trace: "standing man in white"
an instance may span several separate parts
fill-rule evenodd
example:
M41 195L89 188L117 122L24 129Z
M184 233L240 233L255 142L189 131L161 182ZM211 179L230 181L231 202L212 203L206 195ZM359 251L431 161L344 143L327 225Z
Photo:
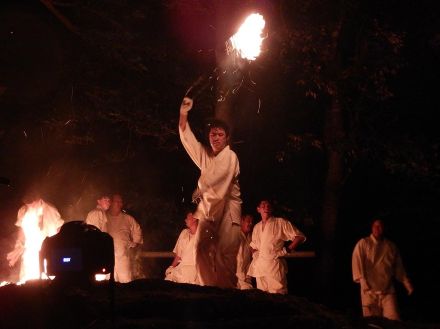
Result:
M413 293L413 287L407 275L401 259L399 251L394 243L384 237L384 225L383 221L379 219L375 219L372 223L370 235L358 241L354 249L352 257L352 266L353 280L360 284L360 290L363 316L380 316L388 318L392 320L399 320L400 317L397 305L397 300L393 280L396 279L404 284L409 296Z
M101 194L97 200L97 204L95 209L91 210L87 215L85 222L90 225L93 225L103 232L107 232L107 217L106 213L110 206L110 199L109 195L105 194Z
M240 240L241 197L238 179L240 170L237 155L229 148L229 129L223 121L216 120L211 123L209 133L209 140L210 146L206 147L197 140L190 128L188 121L188 112L193 108L193 100L185 96L180 107L179 128L180 139L186 151L201 172L196 193L196 197L199 201L197 209L193 216L199 220L196 236L196 261L199 283L203 285L217 286L227 288L235 288L237 284L236 270L237 262L237 256Z
M110 208L107 214L108 221L107 226L108 232L112 237L114 241L115 261L114 275L116 282L126 283L133 280L132 259L132 249L140 246L143 242L142 232L140 226L136 220L131 216L122 211L123 207L123 200L120 194L115 194L112 196Z
M271 293L287 294L287 261L281 257L294 250L299 244L303 243L306 239L305 235L300 231L289 221L283 218L272 216L272 206L269 200L262 200L258 206L257 211L261 217L261 221L255 225L252 236L251 248L254 250L253 255L253 259L248 274L249 275L256 278L257 288L258 289ZM286 250L283 243L291 241Z

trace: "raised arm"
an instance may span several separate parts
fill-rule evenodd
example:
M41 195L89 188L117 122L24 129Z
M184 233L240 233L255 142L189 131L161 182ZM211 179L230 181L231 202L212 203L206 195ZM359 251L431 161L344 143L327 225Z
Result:
M185 131L188 119L188 113L192 108L193 104L193 100L192 99L188 97L184 97L181 104L180 108L179 125L180 129L183 131Z

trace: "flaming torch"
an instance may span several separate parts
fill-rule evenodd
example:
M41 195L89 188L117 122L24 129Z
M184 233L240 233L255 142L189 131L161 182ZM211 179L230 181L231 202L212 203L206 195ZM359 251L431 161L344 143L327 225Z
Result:
M260 55L262 44L264 39L263 32L265 25L265 21L262 15L257 13L254 13L249 15L241 25L236 33L229 38L225 43L225 50L228 59L232 59L233 63L231 72L237 71L237 63L236 59L248 61L248 62L253 61ZM224 75L228 73L228 69L220 69L216 66L210 74L200 76L186 92L186 96L193 98L197 97L206 87L219 79L219 71ZM234 92L238 90L238 88L234 88ZM229 62L227 66L231 66ZM223 99L219 99L221 102Z
M226 47L228 54L235 50L238 55L242 58L251 61L255 60L261 53L261 49L262 43L264 39L262 35L265 25L265 21L262 15L255 13L249 15L239 29L226 43Z

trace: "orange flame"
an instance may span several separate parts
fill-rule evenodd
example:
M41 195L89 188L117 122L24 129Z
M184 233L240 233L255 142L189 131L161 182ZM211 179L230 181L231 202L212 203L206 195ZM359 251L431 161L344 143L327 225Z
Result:
M17 225L21 227L23 235L23 240L21 246L16 244L16 251L19 252L22 250L22 259L19 279L19 283L24 283L29 280L40 279L40 268L39 253L44 239L49 236L55 235L63 224L63 222L56 208L46 203L41 199L24 206L19 210Z
M25 282L34 279L39 279L40 275L39 252L45 236L41 229L41 224L43 212L43 208L40 206L31 205L27 210L22 219L22 227L25 239L24 251L22 257L22 264L20 274L20 282Z
M254 13L254 14L249 15L239 29L230 39L232 46L238 53L242 58L250 60L254 60L258 57L261 52L261 46L264 39L261 35L263 30L265 26L265 21L262 15Z

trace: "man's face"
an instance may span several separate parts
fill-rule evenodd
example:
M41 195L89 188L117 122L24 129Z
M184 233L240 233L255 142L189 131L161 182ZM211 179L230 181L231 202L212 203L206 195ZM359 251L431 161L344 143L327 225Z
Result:
M384 230L384 225L382 221L380 220L375 220L372 225L371 230L371 231L373 235L376 239L381 239L383 238Z
M266 200L262 200L257 208L257 212L261 214L261 215L266 214L270 216L272 213L272 207L270 202Z
M211 129L209 133L209 141L214 154L218 153L224 149L228 143L228 137L224 129L215 127Z
M101 207L100 208L104 210L108 210L110 206L110 198L108 196L104 196L97 200L97 204Z
M197 219L193 217L193 215L190 211L190 214L189 212L185 218L185 223L188 228L190 228L197 224Z
M252 231L253 223L253 218L251 215L247 215L243 217L241 221L241 228L242 232L246 234L251 232Z
M112 213L120 213L123 207L123 201L121 196L119 195L113 195L111 202L111 204L110 209Z

